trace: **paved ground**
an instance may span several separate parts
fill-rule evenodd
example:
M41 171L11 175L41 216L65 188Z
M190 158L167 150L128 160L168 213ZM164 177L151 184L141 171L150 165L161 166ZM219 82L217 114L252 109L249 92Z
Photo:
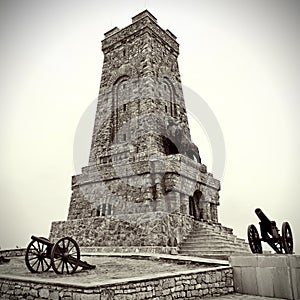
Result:
M220 297L216 297L208 298L210 300L268 300L273 299L282 300L286 300L281 298L277 298L263 297L250 295L240 294L235 294L233 295L224 296Z
M73 275L57 275L51 268L48 272L31 274L25 265L24 257L12 257L9 263L0 265L0 276L31 278L42 281L66 283L82 284L86 284L98 282L104 282L133 278L147 277L151 278L158 275L167 273L174 274L180 274L183 272L194 269L206 269L214 266L214 264L202 264L198 263L190 264L189 263L177 264L176 261L158 259L147 259L143 258L139 259L134 259L129 257L110 257L106 255L98 255L94 256L82 256L81 259L93 265L96 265L96 269L92 270L80 270L80 267Z

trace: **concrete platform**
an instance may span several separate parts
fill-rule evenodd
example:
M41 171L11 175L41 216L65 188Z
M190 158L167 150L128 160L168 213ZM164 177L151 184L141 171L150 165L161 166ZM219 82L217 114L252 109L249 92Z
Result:
M160 299L168 295L180 300L194 299L198 297L204 297L233 293L233 275L232 270L227 261L196 257L196 258L174 255L142 253L85 253L83 260L87 260L89 263L97 265L96 269L88 271L80 270L72 275L58 275L51 271L32 274L25 268L23 256L19 256L15 258L11 257L11 262L6 265L1 265L0 272L0 299L11 300L22 299L22 300L45 299L58 300L62 299L91 300L111 299L120 300L127 300ZM110 271L114 265L114 270L110 277L105 275L106 269ZM131 259L137 261L133 264L124 262ZM107 257L111 260L107 263L103 263L103 259ZM173 267L167 268L163 266L172 263ZM148 267L154 263L160 267ZM130 267L135 273L130 275ZM118 257L119 261L116 269L116 261ZM18 260L18 264L14 264L14 260ZM120 277L115 278L116 274Z

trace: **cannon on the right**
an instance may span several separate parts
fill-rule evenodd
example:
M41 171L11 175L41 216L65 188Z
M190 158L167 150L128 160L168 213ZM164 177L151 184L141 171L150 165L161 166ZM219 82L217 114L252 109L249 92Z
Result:
M263 213L261 209L258 208L254 210L256 214L260 220L259 225L260 223L261 238L254 224L248 226L248 239L250 248L253 253L263 253L262 248L262 241L268 243L271 248L277 253L281 253L292 254L293 252L293 238L291 228L288 222L284 222L282 225L281 235L279 234L279 230L276 225L276 221L270 221L267 216Z

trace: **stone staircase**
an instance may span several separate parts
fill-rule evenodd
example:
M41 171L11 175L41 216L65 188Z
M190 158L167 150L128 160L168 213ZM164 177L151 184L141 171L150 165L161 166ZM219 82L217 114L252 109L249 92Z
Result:
M195 256L208 257L212 257L220 259L228 259L229 256L233 255L237 255L249 254L250 250L248 244L243 239L237 238L233 233L233 229L225 227L220 224L211 224L204 222L195 221L193 230L187 238L179 246L179 254L184 255Z

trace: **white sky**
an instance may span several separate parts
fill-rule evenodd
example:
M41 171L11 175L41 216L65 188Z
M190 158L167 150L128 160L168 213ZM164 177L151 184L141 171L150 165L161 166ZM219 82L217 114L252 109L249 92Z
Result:
M5 248L27 245L32 234L48 236L51 220L66 220L71 192L71 176L76 173L73 160L74 138L79 136L77 127L81 118L98 93L103 57L101 50L101 41L105 32L116 26L123 28L131 23L131 18L146 8L158 19L158 24L165 29L169 29L177 36L180 47L179 65L183 84L203 98L212 111L222 131L226 149L226 166L222 182L219 216L223 225L235 228L233 233L245 238L248 224L259 224L253 209L260 207L281 228L282 221L289 221L292 227L298 255L300 251L299 205L300 179L299 98L300 65L299 61L300 45L300 2L275 0L188 0L184 1L172 0L161 1L155 0L113 0L109 1L57 0L52 1L36 0L19 1L15 0L1 0L0 5L0 106L0 138L1 144L0 167L0 247ZM203 163L211 170L214 159L210 144L211 136L207 136L203 125L191 120L191 126L194 141L198 144ZM76 170L88 163L89 140L93 119L90 124L86 125L86 134L81 130L83 144L76 162ZM198 111L191 111L194 116L199 116Z

